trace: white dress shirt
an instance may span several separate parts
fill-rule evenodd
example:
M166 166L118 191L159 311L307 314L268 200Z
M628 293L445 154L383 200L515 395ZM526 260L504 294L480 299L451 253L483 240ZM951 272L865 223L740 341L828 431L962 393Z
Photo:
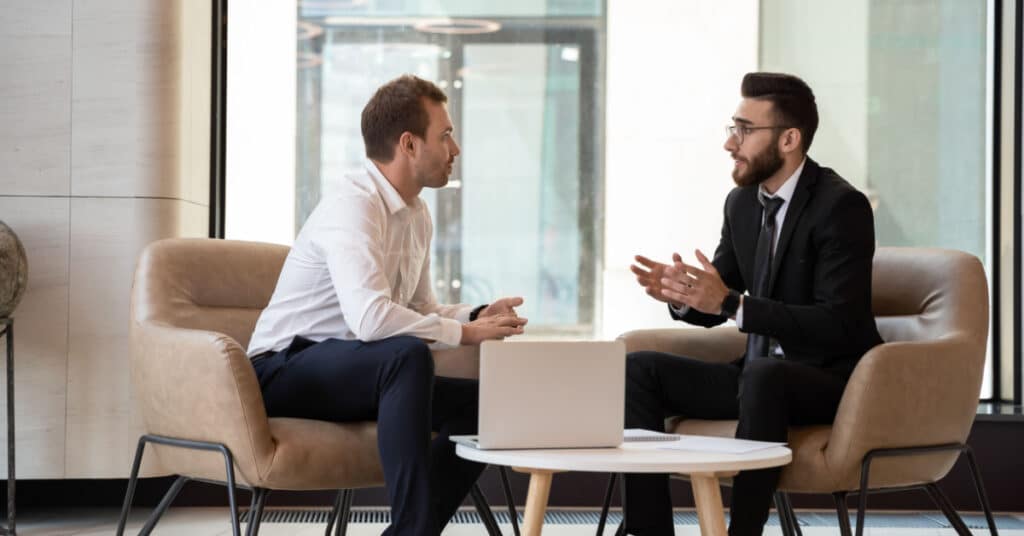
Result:
M408 206L371 160L366 160L364 170L346 176L337 194L321 200L300 231L287 257L270 302L258 319L247 353L251 358L264 352L283 350L296 335L319 342L329 338L370 341L401 335L410 335L437 342L445 346L456 346L461 342L462 323L467 321L473 305L439 305L433 293L430 274L430 245L433 229L427 205L418 197Z
M758 187L759 194L769 198L779 198L783 201L775 216L775 220L774 235L772 243L772 253L775 253L787 211L806 161L806 156L797 169L786 180L777 190L774 194L769 194L764 190L763 183ZM743 307L739 307L737 311L735 320L738 328L742 329L743 319ZM677 314L682 315L689 310L688 306L677 308L673 305L671 305ZM764 214L762 214L762 227L763 223Z

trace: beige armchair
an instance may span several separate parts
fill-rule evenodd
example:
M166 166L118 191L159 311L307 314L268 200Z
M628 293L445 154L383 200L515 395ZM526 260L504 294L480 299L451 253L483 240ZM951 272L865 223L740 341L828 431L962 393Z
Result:
M960 454L966 452L992 535L997 533L973 454L965 443L976 413L986 354L989 304L986 277L978 258L958 251L917 248L880 248L875 255L873 270L873 308L884 343L869 351L858 364L847 385L832 426L791 427L788 444L793 451L793 462L783 469L776 501L785 534L800 533L787 493L826 493L834 495L843 536L851 534L845 499L850 492L859 494L856 534L862 535L867 492L924 488L960 534L971 534L936 484L948 473ZM652 350L712 361L729 361L744 353L746 336L733 327L706 329L641 330L622 334L629 351ZM679 418L668 421L666 428L679 433L733 437L737 421L713 421Z
M233 534L240 535L234 486L238 485L253 490L248 534L257 534L265 500L270 490L346 490L340 494L330 522L338 521L339 534L345 530L352 489L384 485L377 447L375 422L339 423L290 418L268 418L255 374L245 351L258 316L269 300L288 251L288 247L259 243L206 239L165 239L149 245L139 257L131 298L131 376L147 434L140 438L117 532L122 535L145 447L149 443L163 470L179 476L140 532L148 535L184 484L193 479L227 484ZM435 370L441 375L472 377L478 373L478 355L474 347L435 353ZM480 508L479 488L472 495Z

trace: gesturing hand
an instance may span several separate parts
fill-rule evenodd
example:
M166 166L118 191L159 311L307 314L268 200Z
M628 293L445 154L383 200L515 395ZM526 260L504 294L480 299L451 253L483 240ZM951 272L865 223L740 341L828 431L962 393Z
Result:
M631 264L630 269L635 275L639 285L645 289L646 293L654 299L680 307L682 302L673 300L663 292L664 288L661 280L665 277L665 272L670 266L650 259L639 254L635 258L636 264ZM678 258L678 254L674 257Z
M730 289L725 285L715 267L700 250L696 250L696 256L703 269L684 263L678 253L673 254L674 264L665 268L661 279L662 293L665 298L672 303L681 303L706 314L721 314L721 306Z
M504 297L490 304L481 311L477 318L481 318L491 316L505 314L510 314L513 316L517 316L516 312L514 308L522 305L525 300L521 297Z
M472 322L462 324L462 334L461 345L477 345L486 340L502 340L507 337L524 333L523 327L527 322L526 318L516 316L513 312L482 317L482 315Z

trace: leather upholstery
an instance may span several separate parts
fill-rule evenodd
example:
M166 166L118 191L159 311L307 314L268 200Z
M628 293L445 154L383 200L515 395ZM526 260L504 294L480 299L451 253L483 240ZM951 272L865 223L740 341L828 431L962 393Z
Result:
M234 456L237 479L250 486L272 489L302 490L370 487L384 485L377 449L375 423L335 423L303 419L267 417L256 376L245 350L260 311L268 303L289 248L265 243L204 239L166 239L149 244L139 258L132 290L131 337L131 369L133 383L147 433L226 444ZM152 445L164 469L175 474L223 482L224 466L221 454ZM478 376L478 349L464 347L435 353L436 374L463 377Z
M973 423L981 387L987 346L989 304L988 289L982 263L975 257L959 251L923 248L880 248L874 257L872 307L884 343L866 353L853 371L832 426L791 427L788 440L794 461L783 469L779 489L792 492L823 493L858 490L862 459L871 449L965 442ZM732 327L705 329L640 330L623 334L628 351L655 350L707 360L730 361L743 353L745 336ZM908 486L938 481L948 473L959 454L954 452L879 459L872 461L869 485L874 488ZM736 421L690 420L668 420L668 430L705 435L734 436Z

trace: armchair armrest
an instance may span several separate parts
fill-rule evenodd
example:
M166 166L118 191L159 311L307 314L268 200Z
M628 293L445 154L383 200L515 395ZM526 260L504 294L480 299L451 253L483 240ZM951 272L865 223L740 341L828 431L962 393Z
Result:
M701 328L659 329L637 330L622 334L618 338L626 343L627 353L641 351L654 351L683 356L710 362L729 362L741 356L745 352L746 336L734 327L716 327L711 329Z
M850 378L839 406L825 454L826 465L840 472L842 480L856 479L864 455L872 449L945 444L966 441L975 416L982 378L977 359L984 359L984 347L970 337L949 336L940 340L885 343L874 348L861 359ZM889 472L902 474L909 480L940 479L952 466L957 454L934 454L914 465L905 460L888 465Z
M463 345L455 348L439 350L432 350L435 366L435 375L456 378L464 378L475 379L479 378L479 346Z
M269 468L275 450L261 393L254 370L244 351L235 340L226 335L209 331L171 327L149 322L133 322L131 328L131 374L137 400L148 433L195 440L223 443L234 453L237 466L247 481L255 481ZM166 469L182 473L173 463ZM217 474L217 463L213 457L213 474ZM224 474L221 461L219 473Z

